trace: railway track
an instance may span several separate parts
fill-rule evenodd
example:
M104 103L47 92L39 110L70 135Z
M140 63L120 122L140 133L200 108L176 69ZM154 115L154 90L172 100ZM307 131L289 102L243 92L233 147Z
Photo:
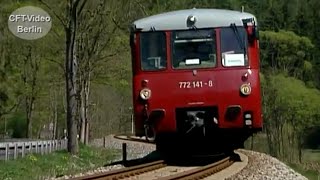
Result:
M138 137L131 135L114 135L114 138L122 140L131 141L140 142L150 144L154 144L154 142L150 141L149 141L144 137Z
M234 160L230 157L227 157L219 161L206 165L205 166L194 169L180 173L165 177L158 179L159 180L195 180L202 179L220 171L228 167L233 164Z
M180 165L177 166L177 163L168 163L168 161L162 160L156 160L158 161L149 162L141 164L139 162L133 165L131 163L130 167L126 167L121 169L108 171L106 172L73 178L73 180L106 180L110 179L114 180L119 179L129 179L133 177L139 179L140 175L145 175L149 177L148 173L156 173L158 169L165 168L170 166L179 167ZM191 179L189 180L197 179L201 179L209 176L233 164L235 158L227 157L223 159L218 161L216 159L214 163L207 164L201 167L196 167L189 170L184 170L183 172L179 172L172 173L168 176L164 176L158 179L162 180L166 180ZM130 135L114 135L114 138L127 141L133 141L145 143L150 144L155 144L148 141L144 138L141 138ZM162 169L165 170L167 169Z
M157 170L157 169L164 168L168 165L166 163L163 159L158 161L152 162L125 168L97 174L80 177L75 178L72 180L106 180L113 179L111 180L122 179L131 178L131 177L140 175L141 174ZM215 173L220 171L229 166L233 164L234 160L230 157L227 157L221 160L201 167L189 170L175 174L159 178L159 180L179 180L184 179L182 180L188 179L186 180L201 179L207 177Z

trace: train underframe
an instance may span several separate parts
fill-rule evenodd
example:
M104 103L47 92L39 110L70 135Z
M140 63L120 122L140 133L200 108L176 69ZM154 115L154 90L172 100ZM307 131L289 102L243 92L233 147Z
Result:
M247 126L242 127L244 128L218 128L218 109L210 107L206 108L186 108L176 109L176 132L160 132L155 135L155 141L158 151L167 153L190 154L214 154L224 152L231 152L235 149L242 148L244 147L244 142L251 136L255 133L261 130L261 128L254 128Z
M199 128L198 134L196 130L190 134L168 133L164 133L164 132L157 134L155 141L157 147L157 151L168 153L197 154L213 154L233 152L233 150L244 147L244 143L254 132L254 130L234 129L215 129L214 132L210 132L205 136L202 135Z

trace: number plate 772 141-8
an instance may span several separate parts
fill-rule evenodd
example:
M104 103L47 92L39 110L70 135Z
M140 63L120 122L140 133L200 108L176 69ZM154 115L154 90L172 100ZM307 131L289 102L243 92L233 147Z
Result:
M207 80L209 81L183 81L179 82L179 88L198 88L209 87L213 87L213 81L211 80Z

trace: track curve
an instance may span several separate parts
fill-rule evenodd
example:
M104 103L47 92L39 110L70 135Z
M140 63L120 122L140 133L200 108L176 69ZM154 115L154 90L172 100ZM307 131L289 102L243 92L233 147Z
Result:
M85 176L74 178L71 180L107 180L111 179L113 180L130 178L148 172L154 171L158 169L166 167L167 163L163 160L161 160L152 162L125 168L111 171L103 173L101 173ZM226 158L210 164L200 167L182 172L175 174L159 178L157 179L160 180L187 180L202 179L220 171L232 165L236 161L231 157L226 157Z

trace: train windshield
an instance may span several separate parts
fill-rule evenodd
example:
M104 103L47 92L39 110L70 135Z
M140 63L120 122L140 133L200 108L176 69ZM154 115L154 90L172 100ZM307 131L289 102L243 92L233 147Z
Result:
M221 45L222 61L222 65L226 67L243 66L244 66L248 65L247 48L247 41L246 32L244 28L242 27L231 26L231 27L221 29Z
M148 71L153 70L153 71L157 70L161 70L166 68L167 61L166 58L166 36L164 32L146 32L140 34L141 54L141 66L142 70Z
M177 31L173 32L172 37L172 64L174 69L188 69L207 68L216 66L216 54L215 39L215 35L213 30L188 30L186 31Z

